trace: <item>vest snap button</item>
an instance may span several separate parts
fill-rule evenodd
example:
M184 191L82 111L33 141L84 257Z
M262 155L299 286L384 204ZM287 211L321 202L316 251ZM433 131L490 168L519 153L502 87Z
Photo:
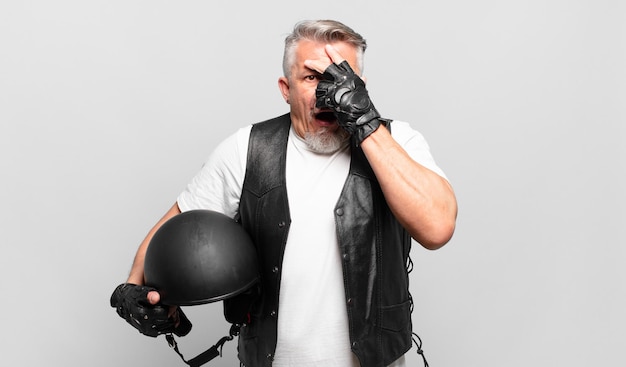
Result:
M338 216L342 216L344 214L344 210L342 208L338 208L337 210L336 208L336 213Z
M283 221L282 221L278 223L278 227L281 228L285 227L286 223Z

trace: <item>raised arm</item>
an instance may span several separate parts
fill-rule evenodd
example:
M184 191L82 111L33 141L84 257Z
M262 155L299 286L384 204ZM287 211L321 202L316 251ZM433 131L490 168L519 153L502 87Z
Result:
M457 206L455 196L451 187L447 180L413 160L408 154L393 138L387 129L381 127L381 117L370 100L364 81L360 78L358 69L354 70L332 45L325 45L326 56L319 59L304 61L307 67L320 73L321 77L316 90L316 107L332 110L337 115L337 123L351 134L353 143L361 146L380 184L388 204L396 217L415 240L427 249L438 249L450 240L455 228Z
M448 242L454 232L457 212L457 205L453 189L447 180L411 159L404 149L394 140L386 128L379 128L360 144L381 186L387 202L395 216L416 241L426 248L431 249L439 248Z

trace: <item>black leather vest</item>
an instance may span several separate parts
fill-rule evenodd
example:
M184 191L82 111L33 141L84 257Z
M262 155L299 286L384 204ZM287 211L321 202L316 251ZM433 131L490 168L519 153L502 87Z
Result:
M385 367L411 348L411 305L406 267L411 244L409 235L396 220L389 209L374 174L361 149L352 147L349 174L335 208L335 221L341 251L351 347L363 367ZM242 224L252 237L258 251L261 273L261 296L252 307L249 322L241 328L238 350L241 362L247 367L270 366L275 352L277 337L278 302L283 255L290 225L290 214L285 181L286 151L291 120L288 114L253 125L250 137L245 178L239 208L239 217Z

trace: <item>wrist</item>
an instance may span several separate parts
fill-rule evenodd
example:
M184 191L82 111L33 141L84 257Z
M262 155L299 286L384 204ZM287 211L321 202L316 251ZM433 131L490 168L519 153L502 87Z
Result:
M378 117L361 126L359 130L353 136L354 141L356 146L359 146L361 144L374 133L380 130L385 130L389 132L391 120L383 118ZM385 129L378 129L381 125L385 127Z
M374 119L360 126L358 130L356 130L352 137L354 142L355 146L359 146L359 145L379 128L381 124L380 120Z

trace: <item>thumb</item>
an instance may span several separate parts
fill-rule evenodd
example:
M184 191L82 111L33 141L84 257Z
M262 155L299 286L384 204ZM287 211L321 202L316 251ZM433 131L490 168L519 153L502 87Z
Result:
M160 294L156 291L150 291L147 296L147 298L150 303L150 304L154 305L160 302Z

